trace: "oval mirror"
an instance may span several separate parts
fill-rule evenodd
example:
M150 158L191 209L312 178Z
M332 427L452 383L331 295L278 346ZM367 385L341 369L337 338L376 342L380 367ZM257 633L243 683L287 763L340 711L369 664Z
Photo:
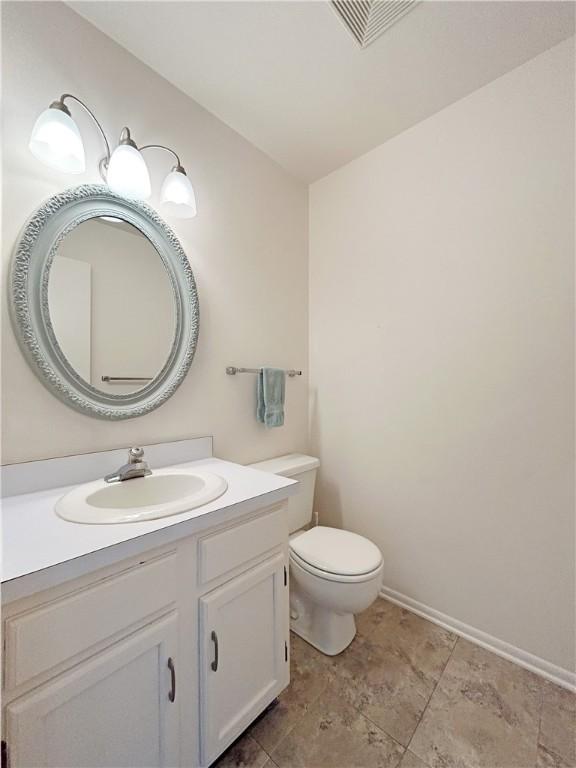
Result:
M163 403L181 383L192 361L198 337L198 299L194 279L187 259L175 235L153 210L141 202L122 198L103 186L82 186L51 198L31 217L16 248L12 271L13 315L17 336L29 361L51 391L74 407L101 418L122 419L144 414Z

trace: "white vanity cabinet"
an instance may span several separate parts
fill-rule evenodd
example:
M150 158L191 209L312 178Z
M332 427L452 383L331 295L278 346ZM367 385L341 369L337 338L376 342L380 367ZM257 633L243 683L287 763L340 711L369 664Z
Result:
M200 532L3 606L3 732L10 768L140 768L146 766L207 768L288 684L289 604L287 578L288 535L284 501L272 506Z
M286 609L287 575L284 555L279 554L200 598L201 666L200 682L202 763L207 765L240 733L252 722L289 682L287 613Z
M168 665L177 654L177 617L175 613L145 627L6 706L6 735L10 750L10 765L14 767L48 766L66 768L114 766L174 766L179 764L179 716L176 701L172 701L172 679Z

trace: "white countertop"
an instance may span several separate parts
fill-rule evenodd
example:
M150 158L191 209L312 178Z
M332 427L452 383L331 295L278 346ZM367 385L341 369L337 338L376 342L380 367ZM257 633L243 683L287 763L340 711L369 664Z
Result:
M220 475L228 481L228 490L215 501L185 513L146 522L103 525L91 525L68 522L58 517L53 511L56 500L77 485L74 485L8 497L3 500L2 519L3 542L2 575L3 602L15 599L143 551L192 534L197 531L248 513L253 509L282 500L296 492L298 483L294 480L214 458L174 465L183 468L201 468Z

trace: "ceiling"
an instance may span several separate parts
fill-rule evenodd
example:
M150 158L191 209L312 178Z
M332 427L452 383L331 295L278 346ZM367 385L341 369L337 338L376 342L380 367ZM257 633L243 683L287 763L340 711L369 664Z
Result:
M527 1L422 2L364 50L360 48L327 1L169 2L165 0L88 0L68 5L298 177L309 182L323 176L575 33L573 2Z

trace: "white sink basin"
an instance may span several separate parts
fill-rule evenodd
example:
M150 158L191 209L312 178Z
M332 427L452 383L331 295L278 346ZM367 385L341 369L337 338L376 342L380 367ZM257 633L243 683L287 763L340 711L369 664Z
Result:
M215 473L199 470L173 470L158 470L146 477L111 483L100 480L80 486L61 497L55 505L55 511L58 516L71 522L93 524L108 524L138 522L161 518L185 512L206 504L222 495L228 489L227 481Z

